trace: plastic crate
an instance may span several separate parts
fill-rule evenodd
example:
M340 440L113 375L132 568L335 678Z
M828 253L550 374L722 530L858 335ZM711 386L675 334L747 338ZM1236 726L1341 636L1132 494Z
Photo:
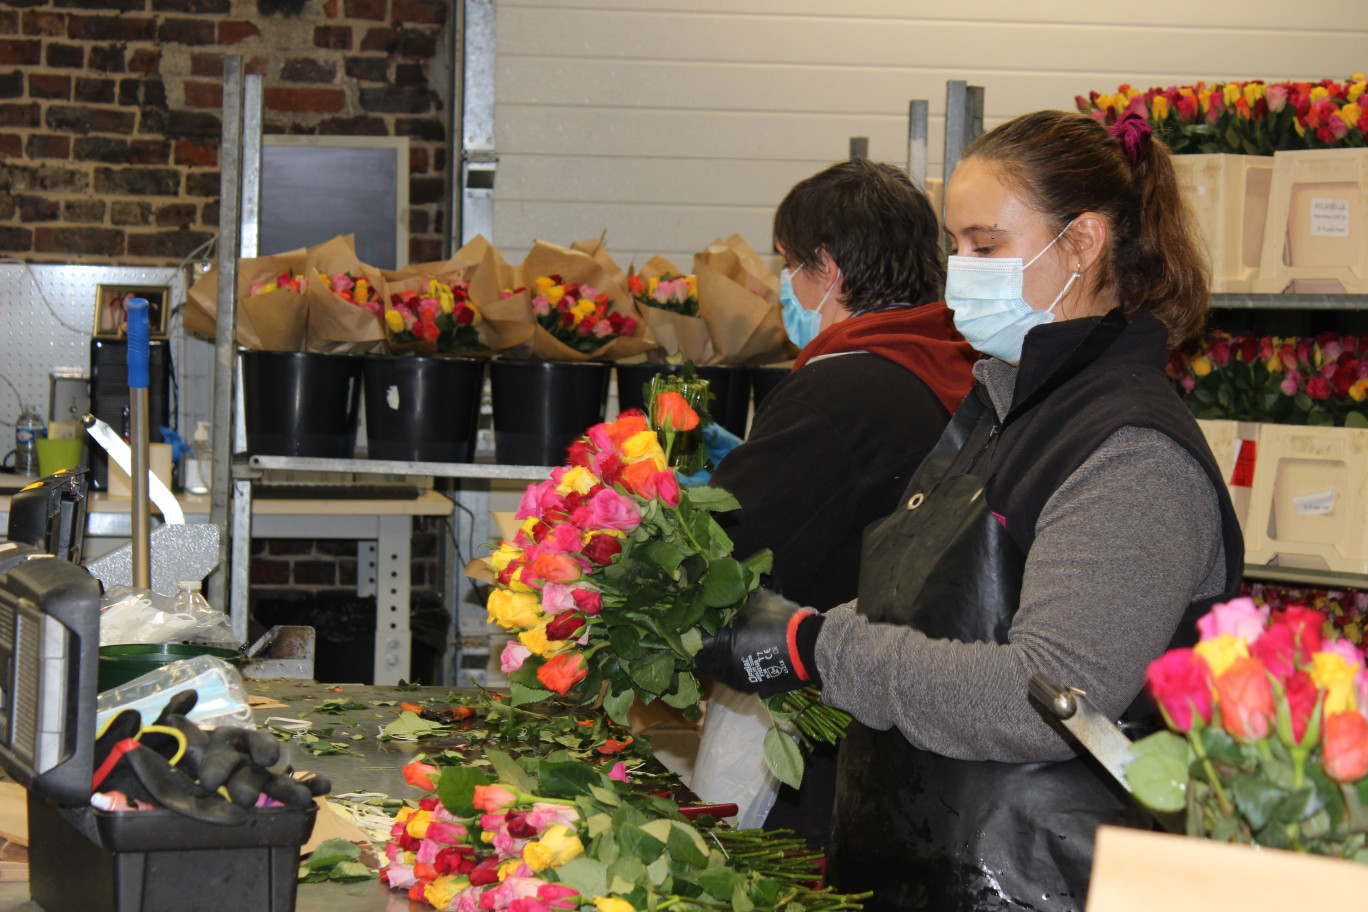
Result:
M1364 217L1368 200L1368 148L1279 152L1275 155L1267 224L1259 270L1251 290L1261 293L1279 293L1289 289L1302 293L1368 293L1368 218Z
M302 809L270 808L254 810L242 826L221 826L196 821L171 811L160 810L107 813L88 808L62 808L30 793L28 802L30 894L48 912L294 912L300 847L312 831L317 805Z
M1247 563L1355 573L1368 572L1368 430L1265 424L1259 430L1257 460L1245 533Z
M1252 422L1238 422L1230 420L1199 419L1197 422L1214 456L1230 497L1242 530L1247 530L1260 424Z
M1258 269L1263 249L1273 171L1272 157L1217 153L1173 156L1173 162L1181 193L1191 209L1198 232L1204 241L1210 257L1213 292L1249 292Z

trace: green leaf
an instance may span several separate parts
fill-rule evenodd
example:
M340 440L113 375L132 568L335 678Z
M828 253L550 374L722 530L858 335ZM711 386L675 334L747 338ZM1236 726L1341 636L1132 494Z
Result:
M693 825L671 819L667 846L670 854L675 860L697 868L706 866L708 859L708 848L701 835Z
M645 875L645 865L659 856L664 849L663 844L646 834L638 827L632 824L624 824L617 829L617 841L621 849L621 856L609 867L610 885L609 889L613 892L629 892ZM624 891L613 885L617 878L627 881L628 885Z
M610 832L612 827L612 818L607 814L600 813L589 815L585 820L588 835L592 839L605 832Z
M609 629L609 641L612 651L623 659L631 660L639 658L644 652L640 645L641 635L640 630L632 624L618 624Z
M1180 758L1167 753L1156 752L1137 757L1126 767L1126 777L1137 799L1146 806L1159 812L1176 812L1185 808L1188 771L1186 755Z
M689 503L697 509L721 512L739 509L740 505L736 498L724 489L711 486L691 487L687 494Z
M653 540L644 545L637 553L641 553L643 558L649 560L660 568L666 573L673 573L687 555L675 547L663 541Z
M621 798L614 790L597 785L590 785L588 790L591 796L600 803L612 807L620 806L621 802Z
M379 740L415 741L423 737L445 732L446 728L442 723L426 720L409 710L404 710L395 721L385 726L380 732Z
M604 697L603 706L610 719L620 725L627 725L627 713L634 701L635 694L629 687L615 692L610 688L609 693Z
M607 864L582 854L568 862L555 868L554 875L558 881L577 890L585 898L605 895L608 891Z
M744 882L744 877L739 872L731 868L718 866L709 868L698 875L697 880L698 885L709 894L720 901L729 901L739 882Z
M746 558L743 562L750 571L758 576L771 573L773 562L773 552L769 549L764 549Z
M1345 415L1344 422L1344 427L1349 428L1368 428L1368 417L1362 413L1357 411L1350 411Z
M579 762L550 762L543 760L539 767L539 783L535 791L540 796L555 798L574 798L587 792L591 786L601 785L603 776L595 768Z
M526 792L536 793L536 784L524 769L507 753L497 750L487 750L484 755L491 763L500 781L516 787Z
M345 861L354 861L360 857L360 851L358 847L347 840L335 838L326 840L315 849L307 863L308 868L312 871L331 868L336 865Z
M668 852L664 852L646 867L646 882L657 889L662 888L669 876L672 860Z
M490 777L479 769L467 766L448 766L443 769L438 781L437 794L443 806L450 812L459 817L468 817L476 813L473 803L473 794L475 785L487 785L491 783Z
M737 560L730 558L721 558L711 562L708 573L703 582L703 593L706 606L714 608L725 608L740 602L747 594L747 571Z
M513 705L520 705L540 702L551 698L551 690L543 688L530 687L515 681L510 681L510 689Z
M1240 813L1248 820L1252 829L1256 831L1262 830L1269 821L1280 803L1288 797L1287 793L1259 777L1240 774L1231 779L1231 791Z
M643 663L634 664L629 671L631 679L641 690L654 696L664 692L673 677L675 668L675 657L667 653L660 653Z
M348 861L337 864L329 873L329 878L333 881L347 883L364 881L374 879L377 875L363 864L357 861Z
M702 696L701 690L695 677L687 672L680 672L677 677L677 684L675 690L664 695L662 699L668 705L678 709L682 709L697 704Z
M769 770L782 782L796 789L801 785L803 770L803 760L801 752L794 740L776 728L771 728L766 732L763 742L763 754Z

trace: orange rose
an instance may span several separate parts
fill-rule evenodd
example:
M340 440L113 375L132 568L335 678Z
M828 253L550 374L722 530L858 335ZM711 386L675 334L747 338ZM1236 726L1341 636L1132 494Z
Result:
M653 405L653 410L661 428L667 432L684 431L692 430L698 426L699 418L697 414L689 405L682 395L676 392L664 392L656 396Z
M574 652L560 654L545 662L536 672L537 679L545 686L556 693L564 695L576 684L587 677L588 672L584 665L583 653Z
M1262 662L1255 658L1236 658L1224 673L1215 678L1214 684L1220 708L1223 727L1231 736L1241 740L1256 740L1267 736L1275 711L1272 691L1268 674Z
M430 792L436 789L436 782L441 770L435 765L416 762L411 762L403 767L403 776L406 783Z
M623 442L639 432L649 430L648 424L644 415L635 411L630 411L619 416L617 420L605 426L610 439L616 447L620 448Z
M620 478L621 483L632 493L644 498L651 499L656 496L656 488L655 477L657 473L657 468L653 460L646 459L629 464L623 469Z
M1323 736L1324 748L1324 766L1327 774L1339 783L1355 783L1368 773L1368 723L1357 710L1326 715L1324 722Z

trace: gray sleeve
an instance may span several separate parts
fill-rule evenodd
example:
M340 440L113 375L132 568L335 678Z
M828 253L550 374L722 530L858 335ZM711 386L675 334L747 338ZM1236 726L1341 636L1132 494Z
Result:
M827 703L849 711L864 724L880 730L896 727L913 745L955 758L1020 762L1065 759L1075 752L1027 700L1027 682L1034 673L1045 673L1059 683L1084 689L1103 713L1117 719L1141 689L1147 664L1166 648L1187 604L1222 591L1225 573L1218 500L1210 480L1188 452L1158 431L1125 427L1111 436L1056 492L1042 512L1026 563L1021 600L1005 645L933 639L907 627L869 623L848 604L828 611L815 652Z

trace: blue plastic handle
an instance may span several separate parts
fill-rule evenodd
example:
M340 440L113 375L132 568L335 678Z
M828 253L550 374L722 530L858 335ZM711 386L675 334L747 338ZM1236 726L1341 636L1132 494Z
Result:
M139 297L128 298L125 304L127 315L127 350L128 384L130 388L149 388L149 334L148 301Z

